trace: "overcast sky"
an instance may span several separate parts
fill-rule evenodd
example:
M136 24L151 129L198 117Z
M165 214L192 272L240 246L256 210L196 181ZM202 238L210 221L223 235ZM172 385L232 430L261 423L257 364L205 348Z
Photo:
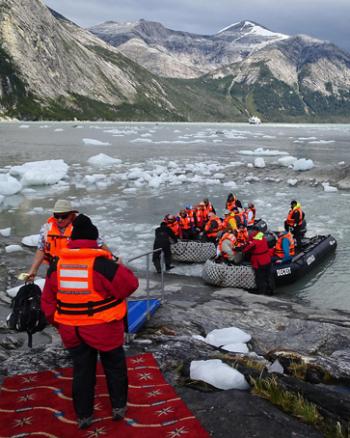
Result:
M136 21L141 18L152 21L157 21L171 29L203 34L213 34L231 24L245 19L255 21L273 31L292 35L303 33L324 40L328 40L334 43L350 52L350 0L215 0L50 0L42 0L50 7L81 26L88 27L108 20L119 21Z

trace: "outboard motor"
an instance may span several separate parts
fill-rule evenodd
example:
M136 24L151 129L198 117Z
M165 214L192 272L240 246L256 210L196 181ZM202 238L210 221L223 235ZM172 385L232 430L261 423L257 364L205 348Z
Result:
M254 227L258 227L259 231L266 233L268 229L267 223L263 220L261 219L255 220Z

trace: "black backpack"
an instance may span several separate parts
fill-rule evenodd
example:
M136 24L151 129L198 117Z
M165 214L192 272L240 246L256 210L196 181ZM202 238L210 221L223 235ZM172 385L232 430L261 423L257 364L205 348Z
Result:
M7 319L7 324L9 328L18 332L22 332L26 331L28 335L28 347L32 347L32 336L35 332L42 331L47 324L45 317L41 309L41 290L39 286L33 283L25 283L19 290L16 296L12 301L12 305L13 309Z

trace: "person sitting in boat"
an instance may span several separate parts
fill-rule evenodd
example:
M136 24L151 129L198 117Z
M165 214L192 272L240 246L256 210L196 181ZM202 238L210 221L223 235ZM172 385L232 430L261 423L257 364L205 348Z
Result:
M236 242L237 230L229 229L223 234L224 235L220 238L217 250L217 261L223 261L227 263L238 263L241 261L242 257L241 253L238 253L235 246Z
M194 238L194 220L191 219L188 215L186 209L182 209L179 213L179 217L180 235L182 239L193 240Z
M211 242L216 243L218 235L218 233L222 228L222 226L221 219L212 212L208 214L208 222L205 224L203 236L205 240Z
M285 230L282 226L278 230L278 238L274 250L272 261L278 264L290 262L295 254L295 244L293 236L290 230Z
M226 201L225 208L226 209L230 211L234 210L233 209L236 205L237 198L233 193L229 193L229 194Z
M238 224L236 240L236 247L241 248L245 247L248 243L249 239L248 231L244 224L242 222Z
M209 216L209 213L213 213L216 214L216 211L212 204L209 200L208 198L204 198L203 201L206 207L206 209L208 213Z
M292 233L296 241L297 248L301 248L302 242L302 237L304 236L306 227L305 216L304 212L302 211L300 203L295 200L291 200L291 208L289 212L284 224L286 232L291 228Z
M248 229L254 225L256 216L256 210L254 204L251 202L249 202L247 207L244 210L245 217Z
M173 233L176 237L177 238L181 236L181 231L179 222L175 216L170 214L168 214L164 217L164 221L166 225Z
M166 269L167 271L173 268L172 264L171 245L172 242L176 243L178 239L169 226L167 222L164 221L160 223L160 225L155 231L155 238L153 248L154 250L159 249L163 250L153 253L152 261L158 273L161 273L161 252L163 252Z
M200 202L197 206L195 210L195 224L198 229L199 232L203 231L205 225L208 219L208 213L205 205L204 202Z

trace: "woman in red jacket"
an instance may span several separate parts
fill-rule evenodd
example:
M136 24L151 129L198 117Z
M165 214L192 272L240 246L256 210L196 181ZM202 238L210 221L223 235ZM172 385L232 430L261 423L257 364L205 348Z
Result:
M249 238L249 243L243 250L244 253L249 252L251 255L251 263L254 270L257 289L257 293L269 295L273 295L274 286L271 271L271 253L266 239L261 231L257 228L253 226L252 232Z
M97 247L98 231L87 216L80 215L73 221L73 228L68 248L62 251L59 258L52 263L48 271L41 302L42 309L48 321L54 324L58 329L64 345L71 354L73 361L73 380L72 391L74 408L77 416L79 429L88 428L92 422L97 358L99 353L105 374L112 408L112 418L119 421L124 417L126 410L128 386L127 371L124 349L124 319L126 312L126 298L138 288L138 281L132 272L120 263L113 261L110 253Z

